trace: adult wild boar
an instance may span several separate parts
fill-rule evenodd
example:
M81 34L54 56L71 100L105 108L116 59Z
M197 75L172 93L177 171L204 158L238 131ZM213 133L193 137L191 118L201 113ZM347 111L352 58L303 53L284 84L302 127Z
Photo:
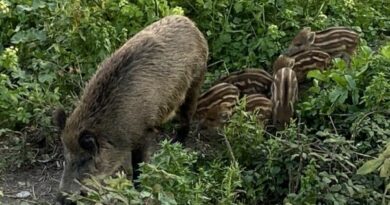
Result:
M178 110L181 124L176 141L182 142L188 133L191 119L196 109L196 103L204 77L208 55L208 46L204 37L193 22L186 17L173 15L165 17L158 21L151 24L130 39L112 55L103 62L86 86L78 104L68 118L62 109L55 110L54 119L61 130L61 138L64 148L65 166L60 184L60 192L78 192L80 188L74 179L81 181L90 175L97 176L104 176L111 175L121 167L132 172L132 159L138 158L142 161L148 161L152 145L156 135L154 128L170 120ZM60 196L60 201L65 200Z

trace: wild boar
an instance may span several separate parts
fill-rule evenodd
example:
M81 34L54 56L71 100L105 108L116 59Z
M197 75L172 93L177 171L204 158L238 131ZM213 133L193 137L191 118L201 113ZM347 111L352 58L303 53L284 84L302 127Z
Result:
M298 98L298 85L297 78L295 72L291 69L286 67L278 70L274 75L274 80L271 89L272 96L271 98L273 105L273 113L272 117L273 119L273 124L277 127L281 127L290 121L290 119L294 114L294 105Z
M297 35L293 38L287 50L284 54L287 56L290 56L295 54L295 53L309 49L314 42L315 40L315 32L312 32L310 27L304 27L303 29L299 31Z
M156 135L154 128L170 120L178 110L181 121L181 127L178 132L178 136L174 141L182 142L188 133L190 122L196 110L197 101L206 70L208 54L208 45L203 35L192 21L186 17L174 15L165 17L151 24L135 35L103 62L101 64L95 74L88 82L76 107L68 118L63 110L57 110L54 119L62 131L61 138L63 144L65 160L65 166L60 184L60 192L77 192L81 189L74 179L81 181L91 175L100 177L111 175L121 167L129 171L132 176L132 165L135 158L145 161L149 161L151 148ZM68 203L63 196L59 196L60 203Z
M278 58L274 63L273 68L274 73L276 73L278 69L285 67L291 68L295 71L299 84L305 81L307 73L312 70L316 69L320 69L322 72L326 68L331 64L331 56L327 53L320 50L311 49L309 50L303 50L298 52L291 56L281 55Z
M288 56L282 54L275 60L272 66L273 70L273 74L275 74L278 70L282 68L287 67L291 69L294 67L295 63L295 59Z
M216 128L221 126L228 121L229 117L232 115L234 107L237 103L239 99L239 89L235 86L231 84L225 83L219 83L209 89L205 92L199 97L197 111L195 116L199 121L201 127L206 129L211 128Z
M271 100L264 95L260 94L252 94L246 96L246 106L245 108L247 112L254 112L257 116L259 120L263 122L272 118L272 114L273 104Z
M306 27L301 30L293 40L289 47L287 52L290 56L302 50L315 49L323 51L329 54L332 58L341 57L350 67L350 56L353 55L356 49L359 42L359 35L354 31L346 27L330 27L324 30L315 32L311 31L310 27Z
M267 95L269 94L270 88L272 81L272 77L269 73L262 69L245 69L245 70L233 72L226 76L221 78L220 79L216 81L216 84L223 82L232 84L236 86L240 91L241 97L246 94L252 94L261 93Z
M322 71L330 65L331 61L331 56L327 53L320 50L316 50L312 49L313 50L309 50L297 53L290 57L295 59L295 63L293 69L295 72L297 76L298 83L304 82L306 78L308 72L312 70L318 69Z

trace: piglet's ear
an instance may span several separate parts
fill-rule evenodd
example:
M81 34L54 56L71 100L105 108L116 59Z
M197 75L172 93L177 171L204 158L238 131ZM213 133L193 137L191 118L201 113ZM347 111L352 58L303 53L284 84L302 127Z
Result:
M53 112L52 117L53 124L55 124L59 129L61 132L64 128L66 123L66 119L67 117L65 112L63 108L58 108Z
M294 67L295 63L295 59L294 58L290 58L288 62L288 67L292 69Z
M311 32L311 27L307 26L303 28L302 31L307 32Z
M308 39L307 39L309 43L309 44L313 44L315 40L316 35L315 32L310 32L308 36Z
M80 147L86 151L91 154L95 154L99 152L99 147L95 134L89 131L85 130L86 131L81 132L78 140Z

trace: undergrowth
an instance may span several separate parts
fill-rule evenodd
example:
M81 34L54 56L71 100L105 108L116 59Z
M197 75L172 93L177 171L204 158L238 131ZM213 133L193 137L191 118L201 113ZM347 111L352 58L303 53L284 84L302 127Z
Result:
M291 204L385 204L389 203L388 188L389 164L387 148L390 132L389 112L390 108L390 46L387 42L390 34L389 1L319 0L255 1L251 0L141 1L107 0L88 1L82 0L0 0L0 155L0 171L37 163L42 153L56 152L59 143L50 119L53 108L62 105L68 111L72 109L85 83L95 71L98 64L134 34L150 23L170 14L184 14L195 21L208 40L210 51L210 59L204 89L220 76L229 72L252 67L270 69L270 65L287 46L298 30L305 26L311 26L313 30L340 25L351 27L358 31L361 37L360 47L353 59L351 68L347 68L343 61L336 59L331 69L321 72L315 71L308 74L309 89L299 94L300 98L297 108L297 119L284 131L276 133L256 121L256 117L243 111L243 101L229 123L220 133L217 145L210 147L210 154L164 141L150 163L141 165L140 187L134 188L133 184L122 174L101 181L91 180L87 197L73 196L82 204Z

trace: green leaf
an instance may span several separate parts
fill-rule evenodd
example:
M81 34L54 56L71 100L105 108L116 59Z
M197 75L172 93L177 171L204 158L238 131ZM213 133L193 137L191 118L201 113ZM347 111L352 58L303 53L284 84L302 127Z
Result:
M344 78L340 75L336 73L333 73L328 76L339 85L344 86L346 86L347 82L346 84L346 79Z
M23 42L25 42L27 38L27 34L25 32L21 31L22 32L17 32L16 34L11 37L11 43L16 44Z
M356 193L355 192L352 187L348 186L346 186L346 187L348 191L350 196L352 196Z
M220 39L222 42L223 43L230 43L231 41L231 35L227 33L224 33L220 35Z
M337 87L336 89L332 91L329 95L329 97L332 103L336 103L336 102L340 104L343 104L347 98L348 96L348 91L346 90L341 89L343 88Z
M45 32L35 29L29 29L31 30L24 31L20 31L15 34L11 37L11 41L13 44L17 44L22 43L29 42L37 40L41 41L45 41L47 37Z
M381 155L385 158L390 158L390 145L389 143L386 147L386 149Z
M240 3L239 1L235 3L234 6L234 10L238 13L240 13L243 9L243 5L242 7L241 1Z
M42 74L38 76L39 83L40 82L42 83L47 82L51 82L53 81L55 76L51 74Z
M274 167L272 167L270 171L273 175L275 175L279 173L281 169L279 168L281 167L276 166Z
M32 11L33 9L33 8L26 5L17 5L16 8L17 10L22 12L23 11Z
M350 90L355 90L356 88L356 83L354 79L353 80L352 76L348 75L346 75L344 76L348 84L349 91Z
M307 76L308 78L312 78L322 81L327 81L327 79L325 75L318 70L312 70L308 72Z
M381 55L387 59L388 60L390 60L390 45L388 45L384 46L381 50Z
M380 177L389 177L390 175L390 159L385 159L384 163L383 164L380 169Z
M370 160L366 162L357 170L357 174L361 175L365 175L370 173L374 171L383 163L384 159L378 158L376 159Z
M328 177L323 177L322 180L324 183L328 184L332 182Z
M352 91L352 100L354 105L360 104L359 103L359 93L357 89L356 89Z
M338 192L342 189L341 185L337 184L336 184L334 186L333 184L330 188L330 191L334 192Z
M46 6L46 2L41 0L33 0L32 5L32 9L35 9L33 10L40 8L45 8Z

